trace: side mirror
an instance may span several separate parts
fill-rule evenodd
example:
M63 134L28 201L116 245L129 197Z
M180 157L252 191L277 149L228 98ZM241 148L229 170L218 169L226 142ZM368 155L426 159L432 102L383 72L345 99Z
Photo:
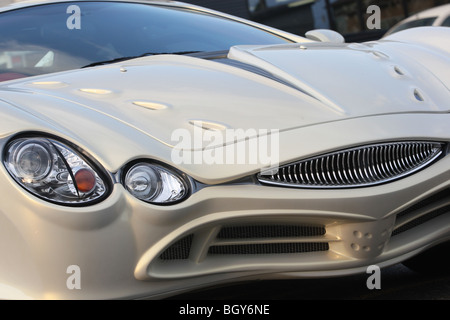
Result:
M316 41L323 42L340 43L344 43L345 41L344 37L342 35L335 31L326 29L315 29L317 30L312 30L305 33L306 38Z

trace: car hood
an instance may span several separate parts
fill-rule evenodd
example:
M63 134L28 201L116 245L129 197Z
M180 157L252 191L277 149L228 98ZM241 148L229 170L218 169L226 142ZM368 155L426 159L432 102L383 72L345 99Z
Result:
M23 102L27 109L43 113L52 119L52 111L39 105L37 98L41 95L59 100L68 118L73 113L82 114L84 109L94 110L104 115L117 119L145 132L168 145L173 145L171 138L173 131L179 128L192 129L192 125L199 124L208 129L275 129L283 131L325 122L382 114L414 112L449 112L450 79L443 76L450 74L448 58L422 50L420 58L428 58L441 77L428 67L425 61L417 61L409 51L421 51L406 44L385 42L374 45L354 44L337 45L314 43L257 47L232 47L226 60L240 63L220 63L192 57L168 55L143 58L123 63L32 78L0 87L4 91L17 91L33 93L33 103ZM22 95L22 99L28 99L30 95Z
M150 137L165 147L179 147L177 131L193 132L200 127L214 131L229 129L251 130L256 135L274 129L283 132L314 125L372 116L405 113L442 113L450 111L450 84L448 55L419 46L397 41L381 41L367 44L338 44L312 43L270 46L240 46L231 48L226 58L209 59L187 56L165 55L147 57L105 66L89 68L6 82L0 86L1 99L41 119L81 136L86 142L96 134L112 135L125 128ZM95 118L95 126L82 126L82 119ZM182 148L199 148L194 143ZM218 141L219 146L225 141Z

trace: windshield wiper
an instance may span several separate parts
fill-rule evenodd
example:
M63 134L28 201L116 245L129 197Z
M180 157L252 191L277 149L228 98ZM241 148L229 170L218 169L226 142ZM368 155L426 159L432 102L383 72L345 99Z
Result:
M180 52L151 52L145 53L140 55L124 57L121 57L109 60L94 62L89 64L82 67L80 68L85 68L97 66L102 65L112 64L118 62L134 59L135 59L147 56L160 55L166 55L170 54L177 55L184 55L198 53L202 52L200 51L182 51Z

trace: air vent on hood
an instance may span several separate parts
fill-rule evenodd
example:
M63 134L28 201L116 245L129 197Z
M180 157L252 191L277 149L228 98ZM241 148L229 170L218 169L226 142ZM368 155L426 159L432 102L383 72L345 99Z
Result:
M253 73L267 78L278 82L301 92L309 95L308 93L304 91L290 83L284 80L261 68L245 63L235 60L226 58L222 58L220 59L215 59L214 61L222 63L231 66L245 70Z
M365 146L339 151L281 166L276 173L274 170L261 173L256 176L260 182L270 184L292 187L325 188L357 187L374 185L387 182L412 174L430 164L442 154L444 149L444 144L435 142L393 142Z

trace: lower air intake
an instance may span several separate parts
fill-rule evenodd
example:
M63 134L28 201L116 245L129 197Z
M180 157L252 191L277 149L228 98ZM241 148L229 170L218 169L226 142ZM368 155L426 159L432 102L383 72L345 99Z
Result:
M277 238L300 237L323 236L326 232L325 227L321 226L290 225L242 225L238 226L228 226L222 228L217 236L218 239L238 239L261 238Z
M323 251L327 251L329 247L328 243L264 243L262 244L250 244L228 245L213 246L209 248L208 254L213 255L255 255L280 254L303 253L310 252Z
M191 234L187 236L182 238L174 243L170 246L160 255L160 259L163 260L184 260L189 258L193 237L193 234Z
M450 187L434 194L427 198L415 204L403 211L397 214L396 221L392 236L395 236L425 223L444 214L450 214Z
M320 251L327 251L329 247L328 243L324 236L326 232L325 226L315 225L279 224L248 224L223 226L218 233L214 241L208 249L208 255L257 255L280 254L302 253Z

